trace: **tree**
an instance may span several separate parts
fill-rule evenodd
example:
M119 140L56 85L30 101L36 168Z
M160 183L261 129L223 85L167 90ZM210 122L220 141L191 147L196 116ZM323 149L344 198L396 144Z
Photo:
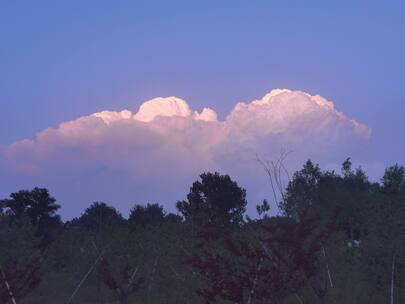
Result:
M261 204L256 205L256 210L258 214L260 219L268 219L269 217L268 213L270 210L270 206L266 199L264 199Z
M218 174L206 174L192 186L186 200L177 204L181 215L167 214L158 204L135 205L127 223L115 208L99 202L95 203L69 225L65 225L53 242L44 248L36 234L36 228L43 219L30 211L34 197L31 193L19 192L3 202L4 212L0 216L0 303L10 303L10 291L19 304L54 303L56 298L72 303L218 303L268 304L340 303L355 304L403 303L405 296L405 215L404 168L397 165L388 168L379 183L371 183L361 168L354 169L348 158L339 172L321 170L319 166L309 161L292 178L285 192L275 198L283 209L281 216L271 216L267 200L257 206L258 218L240 220L245 200L244 191L228 190L240 188L230 178L226 184ZM268 163L276 190L284 188L278 171L283 169L281 161ZM6 206L13 198L16 203Z
M187 201L179 201L176 206L187 222L188 220L197 224L207 223L226 224L231 224L240 225L243 221L243 216L245 212L247 203L246 198L246 191L241 187L227 175L221 175L217 172L213 173L204 173L200 175L200 180L194 182L187 197Z
M317 199L317 192L319 185L319 183L323 175L318 165L313 163L310 159L305 164L302 170L299 171L294 174L292 179L287 186L285 199L279 203L279 208L284 215L298 219L301 215L306 213L310 207L314 204Z
M257 302L262 303L279 303L293 293L299 298L298 291L316 274L319 254L329 231L316 232L318 225L318 219L305 218L298 222L288 217L276 217L249 223L248 225L254 225L253 229L245 229L243 233L227 234L224 238L224 243L220 246L207 240L200 251L193 256L190 262L195 269L205 279L205 283L198 293L209 303L220 301L227 301L240 304Z
M304 213L320 219L317 230L321 231L333 223L333 229L329 238L322 245L322 249L320 253L318 274L311 281L311 287L320 302L324 301L336 293L341 292L340 299L348 292L342 288L336 290L337 285L346 285L347 277L354 277L354 273L360 270L360 251L358 247L367 232L367 213L372 208L377 187L370 182L361 168L353 170L350 159L346 159L342 166L342 174L340 175L333 171L323 171L317 166L308 160L303 169L295 173L287 188L284 201L279 204L284 215L300 220Z
M24 298L33 290L37 287L40 281L40 269L42 254L36 243L36 238L32 231L29 219L24 220L20 219L20 225L9 225L8 221L4 215L0 215L0 303L11 303L12 300L16 301Z
M78 225L83 227L94 232L99 232L102 227L108 226L121 225L126 221L119 212L113 207L109 206L103 202L94 202L91 206L87 208L83 214L78 218L73 220L71 224L74 225Z
M128 222L135 225L145 226L149 224L153 224L160 225L163 221L165 217L165 213L162 206L158 204L149 204L149 203L145 206L139 205L135 205L131 210L129 215Z
M22 190L11 194L9 199L2 200L2 204L6 209L6 213L10 220L11 224L21 225L25 218L29 218L32 226L36 230L35 234L46 239L51 237L55 230L61 227L61 223L60 216L55 213L60 207L56 202L55 198L51 197L47 189L37 187L32 190Z
M130 296L140 292L144 286L145 277L143 277L145 269L144 261L145 249L142 245L142 238L136 235L126 227L109 227L105 234L104 241L107 245L95 248L100 258L100 264L98 268L98 276L103 284L113 292L120 304L127 304Z
M403 166L395 165L386 169L384 175L381 180L381 185L373 195L374 201L368 210L367 215L367 228L368 232L363 239L362 248L363 257L366 263L364 270L368 281L374 290L381 294L387 294L390 298L390 303L394 303L394 299L400 297L401 283L404 278L401 270L405 265L405 226L404 220L405 216L405 171Z
M385 170L385 174L381 180L383 189L384 192L394 194L405 193L405 168L397 164L395 165L390 167Z

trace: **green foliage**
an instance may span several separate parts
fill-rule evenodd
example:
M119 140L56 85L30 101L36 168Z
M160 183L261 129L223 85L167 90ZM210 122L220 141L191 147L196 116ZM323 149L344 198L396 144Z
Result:
M104 227L119 225L124 224L124 219L120 213L113 207L109 206L103 202L94 202L91 206L87 208L83 214L78 218L73 220L71 224L81 226L88 230L95 232L95 231L99 231Z
M165 217L165 213L162 206L158 204L149 204L149 203L145 206L139 205L135 205L131 210L129 215L128 222L134 225L146 226L150 224L160 225L163 221Z
M45 238L50 238L61 225L61 221L59 216L56 213L60 206L56 204L56 200L50 195L47 189L35 188L32 190L22 190L11 194L9 199L2 200L2 204L11 223L16 224L21 226L23 223L25 218L30 218L31 224L36 230L35 235Z
M227 175L221 175L217 173L204 173L200 175L201 181L194 182L187 197L187 201L181 201L176 204L177 208L186 221L193 221L199 224L217 222L217 223L241 225L243 222L243 216L245 212L247 203L246 198L246 191L238 186L238 184Z
M349 158L342 165L342 172L325 171L309 160L291 178L279 204L280 216L269 216L270 206L266 199L256 207L259 217L245 221L246 192L227 175L216 173L204 173L192 186L186 200L176 203L181 216L165 212L159 204L134 205L127 220L114 208L102 202L95 202L79 217L63 225L57 213L59 207L46 189L36 188L13 193L0 203L0 264L18 303L28 304L45 303L88 303L232 303L249 304L276 303L283 304L316 303L375 304L392 302L398 304L405 300L405 168L398 165L388 167L379 184L371 182L361 168L354 169ZM0 303L10 303L10 294L6 287L4 278L0 276Z
M26 218L20 218L18 226L9 224L9 220L4 215L0 215L0 303L7 303L11 301L11 293L16 300L19 300L30 294L30 293L40 282L40 272L42 253L38 246L39 241L36 237L30 223L30 219Z
M270 210L270 206L266 199L264 199L262 203L256 206L256 209L258 214L260 218L268 218L268 213Z
M396 164L396 165L390 167L386 169L385 173L382 179L382 184L384 192L394 194L405 194L405 168Z
M307 209L315 203L317 199L317 192L319 187L319 183L322 176L322 173L318 165L314 165L312 161L308 160L301 171L296 172L287 187L287 194L284 201L280 202L279 207L283 214L295 218L299 218L303 214L307 212Z

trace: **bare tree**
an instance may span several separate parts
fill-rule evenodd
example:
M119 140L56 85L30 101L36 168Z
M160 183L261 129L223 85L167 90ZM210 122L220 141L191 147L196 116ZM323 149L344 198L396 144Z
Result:
M290 182L290 175L287 169L286 170L285 162L288 156L292 152L281 149L279 157L275 160L266 160L259 157L259 155L256 155L256 160L262 167L266 173L270 182L270 185L272 190L274 201L276 204L280 202L280 200L285 200L285 186L284 182Z

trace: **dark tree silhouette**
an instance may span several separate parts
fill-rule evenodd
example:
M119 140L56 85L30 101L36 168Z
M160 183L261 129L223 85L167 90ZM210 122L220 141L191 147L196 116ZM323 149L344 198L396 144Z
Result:
M319 220L314 218L304 218L298 222L290 218L279 217L259 221L253 224L255 231L262 230L261 236L254 238L227 235L224 239L225 246L218 246L207 241L201 250L192 257L190 263L206 280L206 287L200 289L199 294L209 303L213 303L219 300L229 301L233 303L253 303L254 299L266 303L278 303L290 294L296 294L317 271L317 263L322 244L329 235L328 228L322 231L318 230Z
M383 189L384 192L394 194L405 194L405 168L397 164L395 165L390 167L385 170L385 174L381 180Z
M102 227L107 226L122 225L125 221L121 214L113 207L109 206L103 202L94 202L91 206L87 208L83 214L79 218L72 220L71 226L75 226L78 225L95 232L99 231Z
M246 199L246 191L238 186L238 184L227 175L221 175L217 173L204 173L200 175L200 181L194 182L187 197L187 201L178 201L177 208L186 221L194 221L196 224L207 223L234 224L239 225L243 223L243 215L246 209L247 202Z
M131 294L139 292L143 285L145 280L137 274L139 268L133 268L128 264L126 264L121 274L119 279L115 277L112 270L112 266L106 258L101 258L101 265L99 275L103 283L111 290L116 293L117 293L117 297L120 304L124 304L128 303L128 299Z
M280 162L270 163L268 169L281 195L275 197L281 212L279 216L270 216L270 204L265 200L257 206L258 218L249 218L244 214L246 206L245 191L227 176L216 173L204 173L192 186L186 200L176 203L180 215L167 214L159 204L135 205L127 222L116 209L101 202L94 203L80 216L59 230L60 220L56 213L59 207L45 188L15 192L0 203L0 303L9 303L13 297L18 303L55 303L55 299L69 299L70 303L134 302L145 303L239 303L243 304L276 303L369 303L401 303L405 298L405 168L397 165L387 168L379 183L370 182L362 168L353 169L351 160L347 158L339 172L321 170L319 166L309 161L291 178L285 191L278 170L284 170ZM59 231L47 246L40 246L50 231Z
M50 237L61 225L60 216L55 213L60 207L56 202L56 201L49 193L48 189L39 188L35 188L32 190L22 190L11 194L9 199L3 200L2 204L6 209L6 213L10 220L11 224L21 225L25 218L29 218L32 226L36 231L36 235L46 238Z
M292 180L288 183L285 199L279 203L279 207L283 214L297 219L303 214L307 212L308 208L313 205L317 198L317 191L322 174L322 173L318 165L314 164L310 159L305 164L302 170L299 171L294 174Z
M165 213L162 206L158 204L149 204L149 203L145 206L139 205L135 205L131 210L129 215L128 222L134 225L147 226L145 225L152 224L157 225L161 224L165 217Z
M20 300L27 296L31 291L37 287L40 282L40 269L43 250L33 245L37 242L28 219L24 223L20 219L20 225L9 225L8 220L4 215L0 215L0 303L12 303L13 300Z

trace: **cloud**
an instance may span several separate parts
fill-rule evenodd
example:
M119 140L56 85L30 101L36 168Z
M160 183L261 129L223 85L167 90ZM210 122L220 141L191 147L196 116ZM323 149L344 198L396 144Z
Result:
M157 98L144 102L136 113L126 110L118 112L104 111L59 124L59 128L42 130L34 140L21 140L0 149L0 179L7 190L11 191L36 185L49 187L63 205L64 215L68 217L79 214L92 200L105 200L115 205L125 213L134 203L157 202L164 204L168 210L173 210L175 201L185 196L191 183L202 171L213 170L228 173L247 188L252 205L269 194L266 178L254 157L258 154L265 158L276 158L281 148L294 152L288 162L292 169L309 157L326 164L334 164L361 147L371 134L370 128L347 117L335 109L333 103L318 95L313 96L304 92L275 89L261 99L246 103L238 103L223 121L219 121L214 110L206 107L200 112L191 110L187 102L177 97Z

